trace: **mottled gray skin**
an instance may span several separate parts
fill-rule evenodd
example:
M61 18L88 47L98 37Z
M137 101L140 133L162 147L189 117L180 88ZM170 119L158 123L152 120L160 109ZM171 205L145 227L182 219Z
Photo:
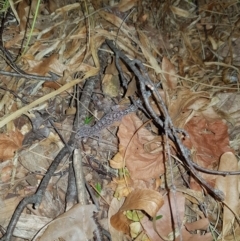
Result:
M77 131L76 138L78 139L85 138L96 135L97 133L113 124L115 121L119 121L123 118L122 117L132 112L135 112L137 109L138 108L134 105L130 105L127 109L123 110L115 111L113 111L107 114L102 118L94 125L92 127L88 126L83 126Z

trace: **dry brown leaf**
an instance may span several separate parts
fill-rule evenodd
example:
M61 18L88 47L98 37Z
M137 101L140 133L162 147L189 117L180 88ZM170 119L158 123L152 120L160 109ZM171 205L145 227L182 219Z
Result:
M222 113L222 118L223 118L228 121L228 126L231 140L237 140L239 135L240 121L239 123L240 117L240 93L238 92L228 93L230 92L221 92L216 95L219 101L216 105L217 109ZM231 145L237 151L240 147L239 141L237 141Z
M203 192L199 191L196 191L192 189L180 188L178 188L178 190L183 192L185 195L186 199L188 199L191 203L199 205L197 204L204 202L204 197Z
M145 189L158 190L159 187L161 183L161 179L159 178L149 181L148 179L147 181L136 179L137 180L133 180L128 176L120 178L113 178L113 180L109 186L115 191L114 196L114 197L118 198L127 197L131 191L132 191L137 188L141 189Z
M190 12L180 8L174 6L170 6L170 8L174 14L175 14L181 17L188 18L193 18L197 17L197 16Z
M9 92L5 92L5 93L0 101L0 110L1 112L4 107L7 108L5 107L10 105L8 104L12 102L12 97L10 93Z
M44 60L36 60L33 55L28 52L28 54L25 54L22 58L23 63L24 61L24 65L28 65L29 67L28 72L34 74L36 74L44 76L50 72L51 71L57 74L62 75L63 71L67 69L67 67L61 63L58 59L58 55L57 54L53 54L48 57L43 59ZM33 51L32 48L31 51Z
M194 51L194 47L193 49L192 44L190 37L186 35L187 34L182 32L182 39L184 40L185 48L186 46L186 51L187 51L189 55L196 64L198 64L202 66L203 65L203 61L201 57L199 56L198 52Z
M154 217L159 209L163 204L163 199L162 195L158 192L153 190L145 189L136 189L129 194L120 210L120 211L135 210L144 210L146 213L152 217Z
M126 165L129 171L130 175L132 179L138 179L145 180L154 178L158 178L160 175L164 173L163 152L155 154L148 153L144 148L144 144L147 143L155 138L148 130L144 128L140 128L143 124L141 120L134 114L129 114L123 118L121 123L119 127L118 135L120 144L119 152L122 158L125 157ZM136 130L138 130L135 135Z
M124 168L124 159L121 153L119 151L110 161L110 165L112 168L119 169Z
M24 167L28 170L32 172L34 172L45 173L54 158L62 147L62 143L57 135L50 133L50 135L45 139L30 149L26 149L22 150L19 154L19 160Z
M118 75L119 75L119 73L116 67L115 60L116 59L113 59L112 63L107 66L105 72L105 74Z
M154 222L149 220L148 218L144 218L141 222L148 236L151 240L158 241L169 240L170 236L173 231L173 227L176 228L178 227L178 219L180 223L180 228L181 226L183 221L185 208L185 199L184 195L178 192L174 194L170 193L164 197L164 204L157 213L156 216L162 215L162 218L159 219L155 221L156 227L158 234L157 233L154 228ZM178 233L180 232L176 230L177 234Z
M21 1L18 5L17 10L17 11L20 22L20 31L24 31L26 27L27 19L27 18L29 7L26 0Z
M185 226L181 225L184 221L185 203L185 199L184 195L178 192L174 196L173 192L164 197L164 205L160 209L157 214L163 217L156 221L156 227L158 235L154 228L154 223L146 218L144 218L141 222L148 236L151 240L158 241L162 241L171 240L178 241L180 240L180 236L178 228L178 220L181 230L182 240L187 241L212 241L212 236L210 232L205 235L193 234L186 230ZM204 220L199 223L193 223L188 225L193 227L202 229L207 223L209 224L208 220ZM175 239L173 233L175 231ZM173 230L174 226L175 230ZM196 230L198 229L194 229L194 231Z
M208 218L201 218L203 219L199 219L199 220L192 223L185 223L185 226L188 231L202 230L205 231L208 229L210 223L209 222Z
M119 28L121 28L121 31L125 32L123 33L132 38L133 38L132 36L132 32L131 30L126 23L122 21L122 19L113 14L109 13L108 13L105 11L100 11L98 12L100 16L114 25Z
M212 168L217 165L220 157L224 152L231 150L229 146L229 142L228 131L227 125L221 120L211 120L205 119L200 116L198 117L194 117L189 121L185 127L185 129L188 133L190 137L185 139L183 143L190 149L194 150L194 157L195 155L194 161L203 166Z
M57 1L55 0L51 0L53 1L49 1L47 4L47 9L49 9L50 13L52 13L56 11L58 7Z
M109 74L105 74L103 79L102 82L102 87L103 93L111 97L116 97L120 94L119 89L120 91L120 84L119 77L116 75Z
M38 208L38 213L42 216L50 218L54 218L59 215L63 213L65 209L65 206L62 201L60 197L59 199L58 196L60 192L56 191L57 190L51 187L53 186L49 185L48 190L45 191L45 194L41 203Z
M231 151L229 144L228 125L223 121L221 116L217 113L215 111L213 107L216 103L212 100L210 101L209 93L203 92L194 93L189 90L183 89L177 92L177 98L171 101L169 107L169 112L175 125L179 128L184 128L189 135L189 138L185 138L183 142L191 151L193 160L199 165L205 168L214 169L218 166L219 159L222 154L227 151ZM202 177L208 181L213 187L217 176L201 173ZM191 188L196 188L196 190L201 190L198 184L192 179Z
M117 7L119 11L124 12L128 11L129 10L135 6L137 4L138 0L121 0L118 4L113 7Z
M66 115L75 115L76 113L76 107L70 107L65 111Z
M56 90L60 88L62 86L60 84L53 81L48 81L44 83L43 86L44 87L50 88Z
M4 200L0 199L0 225L4 227L6 227L8 224L14 212L14 211L21 200L22 198L18 196L14 196L16 197L9 198Z
M224 241L232 241L235 240L233 241L237 240L236 241L240 240L240 229L238 225L234 230L234 232L233 232L228 235L224 237Z
M4 161L11 158L15 155L15 151L22 147L23 136L20 131L16 130L18 131L11 132L7 134L0 134L0 160L3 161Z
M133 96L137 91L136 79L134 76L128 85L126 93L124 97L126 97Z
M114 197L115 197L119 198L128 196L131 191L133 190L133 186L134 184L130 177L127 177L123 178L113 178L112 185L111 183L112 187L115 183L115 189L114 187L115 192Z
M111 235L112 240L115 241L123 241L124 233L115 229L111 224L110 218L116 214L119 210L123 203L125 199L123 198L120 200L116 198L113 198L110 205L108 212L108 221L109 231ZM127 226L127 230L129 230L128 225Z
M224 205L223 214L223 228L222 233L223 237L226 236L233 226L235 216L233 212L235 212L238 216L239 210L239 201L238 180L238 176L236 175L228 175L226 176L218 176L216 180L216 188L217 188L222 191L225 195L225 200L224 200L227 205L228 206ZM222 155L220 159L219 170L222 171L238 171L238 161L235 155L231 152L227 152Z
M4 47L8 49L12 47L12 46L16 44L22 40L24 36L23 32L19 33L18 30L15 30L14 32L15 34L13 38L5 43L4 46Z
M177 77L172 75L176 75L176 71L174 65L164 56L162 60L162 70L168 73L164 73L164 78L165 76L166 83L169 89L175 89L177 85Z
M45 217L31 214L22 213L17 223L15 230L14 229L13 235L25 240L33 240L33 239L40 229L41 229L51 221L53 219Z
M34 56L37 52L41 50L42 44L42 42L40 41L36 41L33 43L34 44L30 46L27 52L28 53L25 53L21 59L21 61L25 62L26 61L30 60L30 63L32 63L34 67L34 63L36 63L32 60L34 60Z
M158 74L162 73L162 71L158 63L158 62L151 52L151 45L154 43L150 43L148 38L143 31L138 30L138 33L139 37L141 44L140 42L140 47L145 57L150 64L154 70L156 74ZM166 86L165 80L162 81L163 87L163 89L166 89L167 85Z
M93 219L93 212L97 212L95 205L86 205L76 204L74 207L59 216L43 228L37 235L33 240L36 241L47 241L58 240L61 236L64 240L73 241L79 241L88 240L93 238L93 234L96 229L96 225Z
M212 48L215 52L217 50L219 46L217 41L211 36L209 34L208 38L211 43L212 47Z
M209 232L204 235L197 234L193 234L189 233L185 228L182 231L182 237L184 241L212 241L213 239L211 232L210 234ZM179 238L175 240L177 241L181 239L179 239Z
M218 165L219 159L222 154L227 151L232 151L229 145L229 141L228 130L227 125L221 120L211 120L198 116L199 117L194 117L186 124L185 129L189 133L189 138L186 138L182 143L192 151L192 155L194 162L195 162L202 167L210 169L215 169ZM207 174L201 174L206 181L214 187L216 176ZM191 181L191 188L194 188L196 190L201 190L201 188L193 178Z
M120 212L118 212L114 215L111 217L110 222L111 226L115 229L120 232L123 232L125 234L130 235L130 229L129 224L130 226L131 222L123 213L123 212L118 211Z
M130 222L127 218L123 213L124 211L133 210L144 210L149 216L154 217L163 204L163 198L161 194L160 193L153 190L145 189L136 189L129 194L125 201L123 205L116 214L114 214L111 218L111 225L116 229L125 233L129 233L129 226Z
M80 4L81 3L71 3L73 4L69 4L57 9L56 12L57 13L62 13L67 12L71 10L79 8Z
M10 180L12 172L13 167L14 166L10 165L8 166L7 166L1 169L1 173L0 178L2 182L6 182Z
M186 123L195 115L199 113L201 110L201 108L205 107L209 102L209 94L205 92L192 92L191 90L183 88L184 89L178 89L178 93L177 91L175 98L170 101L169 107L168 105L169 111L169 113L175 126L179 128L183 128Z

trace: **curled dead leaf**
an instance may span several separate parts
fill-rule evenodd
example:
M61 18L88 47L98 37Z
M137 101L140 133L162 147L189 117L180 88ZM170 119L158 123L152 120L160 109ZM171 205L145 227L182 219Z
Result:
M163 198L161 194L160 193L153 190L147 189L136 189L129 194L124 203L117 213L112 216L110 222L112 226L116 229L125 233L129 234L129 230L130 220L124 215L124 211L133 210L144 210L149 216L154 217L163 204Z
M174 240L173 237L173 232L175 232L175 237L179 236L178 224L179 222L180 228L183 221L185 209L185 198L183 194L179 192L175 193L169 192L164 198L164 203L161 207L156 214L156 216L162 215L160 216L163 216L159 219L154 221L154 222L145 217L141 220L141 222L148 236L151 240L157 241Z

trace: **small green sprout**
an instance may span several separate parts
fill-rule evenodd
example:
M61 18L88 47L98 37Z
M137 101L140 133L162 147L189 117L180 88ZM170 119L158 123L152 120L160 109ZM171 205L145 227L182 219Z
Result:
M101 193L102 189L101 185L98 181L95 186L95 187L97 191L99 196L101 196L99 194Z
M86 117L84 121L84 124L89 125L87 124L91 124L89 123L93 120L93 116L89 117Z
M10 6L10 4L8 0L0 0L0 13L6 13L7 11Z
M156 215L156 220L158 220L162 218L164 216L162 215L158 215L157 217Z

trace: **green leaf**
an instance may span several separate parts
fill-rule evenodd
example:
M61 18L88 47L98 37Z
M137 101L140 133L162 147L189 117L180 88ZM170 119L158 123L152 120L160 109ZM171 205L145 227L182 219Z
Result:
M160 219L164 216L162 215L158 215L158 216L151 218L150 217L150 221L152 221L152 222Z
M92 121L93 117L93 116L89 117L86 117L84 121L84 125L85 123L86 125L90 123Z
M136 222L140 221L144 216L144 214L140 211L133 210L129 210L125 212L125 214L128 219L133 221Z
M162 218L164 216L162 215L158 215L157 217L156 215L156 220L158 220Z
M8 0L0 0L0 13L5 13L5 15L7 11L10 6L10 4Z
M98 192L98 194L100 194L102 190L101 184L99 183L100 182L96 183L95 187Z

